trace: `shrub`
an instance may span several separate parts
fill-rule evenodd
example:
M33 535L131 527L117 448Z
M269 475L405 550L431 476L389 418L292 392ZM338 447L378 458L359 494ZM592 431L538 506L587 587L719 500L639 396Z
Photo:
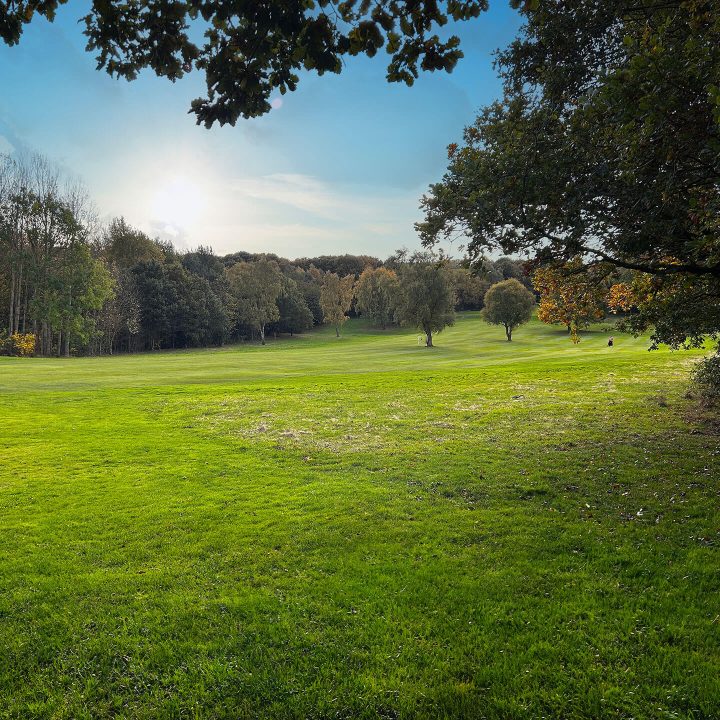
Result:
M710 401L714 401L720 398L720 351L714 355L701 360L696 366L691 377L701 397Z
M8 337L5 335L0 336L0 355L8 355L24 357L28 357L34 355L36 344L36 338L34 334L30 333L16 333Z

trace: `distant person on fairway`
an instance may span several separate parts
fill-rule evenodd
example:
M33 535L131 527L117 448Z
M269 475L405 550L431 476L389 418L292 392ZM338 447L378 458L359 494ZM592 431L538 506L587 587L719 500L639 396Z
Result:
M613 347L614 345L614 337L611 336L608 340L608 347Z

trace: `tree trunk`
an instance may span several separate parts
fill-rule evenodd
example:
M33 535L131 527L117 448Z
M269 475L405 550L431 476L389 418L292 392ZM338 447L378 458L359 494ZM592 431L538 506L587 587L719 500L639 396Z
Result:
M512 327L505 325L507 341L511 341L512 339Z
M336 337L338 338L340 337L339 326L337 325L335 326L336 332Z
M261 345L265 345L266 344L265 339L265 327L264 325L260 325L260 331Z
M20 329L20 315L22 292L23 270L23 265L22 261L20 263L17 282L17 288L15 294L15 311L14 324L15 332L18 333Z
M70 357L70 334L67 328L63 334L63 353L64 357ZM68 317L67 324L70 325L70 319L72 311L73 292L73 288L71 284L68 290Z
M13 265L11 274L10 289L9 305L8 320L8 335L12 335L14 332L13 326L14 316L15 290L16 279L15 278L15 270Z
M426 347L433 347L432 332L430 331L426 331Z
M27 319L28 301L28 297L30 289L26 279L25 287L25 291L23 299L22 324L23 328L23 332L27 332Z
M47 342L47 327L45 321L43 321L40 326L39 332L40 346L40 355L44 356L48 355Z

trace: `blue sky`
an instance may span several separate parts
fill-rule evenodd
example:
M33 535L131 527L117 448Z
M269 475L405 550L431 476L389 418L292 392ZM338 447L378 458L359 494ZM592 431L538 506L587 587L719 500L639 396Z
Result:
M242 249L273 252L290 257L351 252L385 257L398 247L419 245L412 224L419 219L418 200L429 184L440 178L446 166L446 144L460 140L463 127L472 121L478 109L500 95L500 84L492 67L492 51L507 44L516 35L520 18L504 3L497 2L483 17L452 29L462 37L465 56L452 74L423 74L412 88L385 82L386 56L348 59L341 76L304 74L296 92L286 95L268 116L210 130L197 126L187 110L192 99L202 94L203 78L195 73L174 84L146 73L132 84L97 71L76 19L83 13L79 2L61 7L53 25L40 18L27 27L19 45L11 48L0 43L0 152L24 149L40 151L83 180L104 220L119 215L151 234L166 237L185 248L208 245L221 254Z

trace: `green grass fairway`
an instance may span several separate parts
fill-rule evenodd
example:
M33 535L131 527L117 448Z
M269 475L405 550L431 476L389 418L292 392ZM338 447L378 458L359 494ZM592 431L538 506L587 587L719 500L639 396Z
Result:
M70 360L0 358L0 718L208 718L485 718L489 720L603 718L715 720L720 717L720 441L717 426L686 397L689 370L699 352L647 352L647 342L617 335L615 348L607 348L608 330L598 329L573 346L562 331L533 323L517 330L513 343L468 312L429 349L417 345L417 332L376 332L353 320L339 341L331 329L259 346Z

